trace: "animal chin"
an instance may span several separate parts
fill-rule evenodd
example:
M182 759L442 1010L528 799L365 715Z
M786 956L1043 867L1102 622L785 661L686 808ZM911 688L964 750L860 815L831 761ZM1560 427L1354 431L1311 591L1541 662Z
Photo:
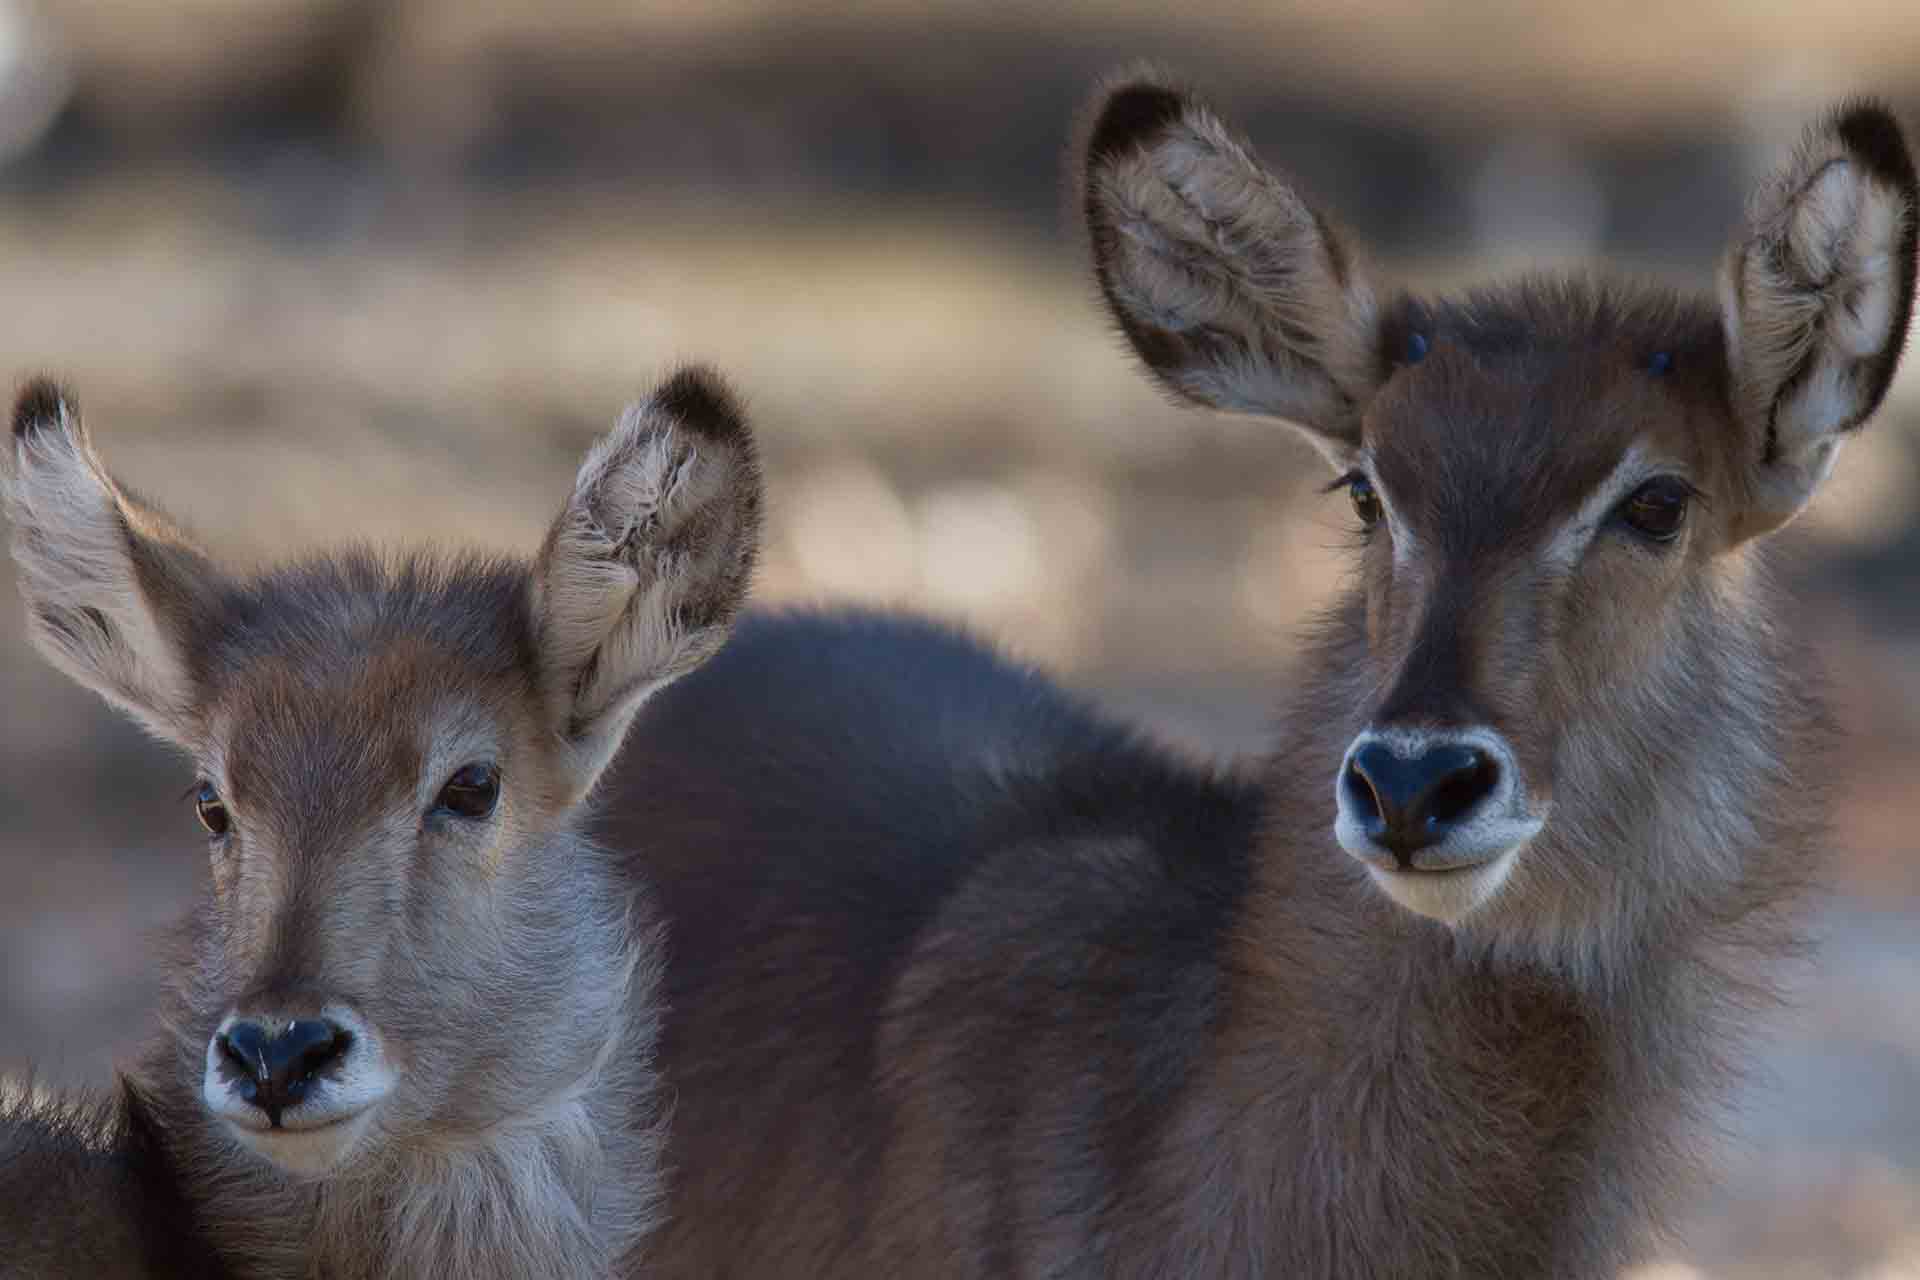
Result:
M236 1141L285 1173L297 1177L320 1177L344 1163L362 1144L380 1108L398 1086L398 1077L384 1062L364 1061L341 1077L326 1079L296 1105L285 1108L273 1116L242 1098L230 1080L220 1073L209 1049L209 1068L201 1090L205 1106Z
M246 1147L288 1175L312 1179L326 1175L344 1163L359 1146L371 1124L378 1104L371 1104L351 1113L328 1116L303 1124L292 1114L284 1118L281 1127L257 1128L244 1126L227 1117L230 1132Z
M1514 845L1487 861L1445 870L1400 870L1369 863L1368 871L1375 884L1401 907L1450 926L1458 924L1492 900L1503 887L1520 855L1523 845Z

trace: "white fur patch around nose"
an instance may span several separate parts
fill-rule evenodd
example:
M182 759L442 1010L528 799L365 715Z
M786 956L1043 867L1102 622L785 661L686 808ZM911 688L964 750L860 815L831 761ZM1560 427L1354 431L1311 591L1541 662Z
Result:
M1544 828L1546 813L1530 804L1512 751L1499 735L1486 728L1433 731L1393 727L1362 732L1349 747L1334 781L1336 793L1335 837L1347 854L1366 865L1371 878L1395 901L1407 909L1452 926L1489 901L1505 883L1526 844ZM1464 745L1482 751L1494 761L1499 774L1493 790L1465 820L1454 825L1444 838L1414 855L1412 868L1402 868L1394 854L1369 834L1367 816L1360 811L1344 780L1357 751L1370 744L1382 745L1401 759L1412 759L1442 745Z
M223 1068L219 1040L240 1018L230 1013L207 1043L202 1097L210 1112L223 1121L229 1133L244 1146L290 1175L319 1178L340 1165L361 1145L379 1105L397 1087L398 1077L374 1028L345 1006L327 1005L322 1014L353 1038L338 1070L315 1078L301 1102L282 1111L276 1127L262 1109L243 1098Z

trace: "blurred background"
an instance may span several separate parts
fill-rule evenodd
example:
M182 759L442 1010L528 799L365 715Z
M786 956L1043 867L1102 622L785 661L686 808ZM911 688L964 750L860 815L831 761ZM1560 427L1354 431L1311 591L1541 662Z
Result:
M0 344L9 378L45 369L71 382L113 467L242 564L349 538L437 539L530 550L590 439L676 358L716 361L748 396L767 453L772 522L760 599L893 601L961 618L1196 752L1252 753L1289 675L1297 623L1336 591L1345 511L1315 494L1321 464L1277 426L1177 411L1155 397L1102 323L1061 196L1060 165L1074 112L1102 71L1147 55L1185 72L1405 277L1437 285L1526 265L1592 261L1704 287L1749 184L1779 159L1809 113L1851 90L1880 91L1920 130L1920 7L1907 0L1807 4L1350 0L1342 6L1073 0L971 7L867 0L788 4L587 0L0 0ZM1884 413L1792 536L1793 620L1822 646L1849 738L1835 758L1839 894L1821 919L1828 945L1762 1041L1727 1180L1682 1206L1688 1232L1658 1277L1920 1277L1920 358L1910 360ZM0 1071L32 1061L55 1080L98 1081L150 1028L152 932L182 914L204 873L185 766L32 657L4 564L0 613Z

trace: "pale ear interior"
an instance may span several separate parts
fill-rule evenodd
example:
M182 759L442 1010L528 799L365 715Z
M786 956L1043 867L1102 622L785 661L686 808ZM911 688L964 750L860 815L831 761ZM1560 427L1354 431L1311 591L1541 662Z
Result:
M1727 254L1722 275L1722 307L1736 410L1755 442L1749 533L1766 532L1793 518L1830 472L1846 434L1862 425L1882 401L1901 354L1911 313L1915 274L1916 199L1913 169L1897 125L1882 108L1863 103L1842 109L1811 129L1790 163L1754 196L1746 231Z
M16 413L3 493L34 644L50 661L161 736L180 743L190 732L194 703L184 650L192 623L218 579L209 561L170 520L117 486L98 461L70 401L51 386L36 384L22 396Z
M583 463L573 492L553 526L535 572L544 694L556 734L568 751L574 786L583 794L611 761L636 710L656 691L700 665L722 645L745 595L757 546L760 495L753 441L728 391L713 374L697 368L674 375L648 400L629 409Z
M1085 203L1096 274L1111 311L1145 365L1175 395L1217 409L1281 417L1304 429L1336 466L1349 466L1359 442L1359 413L1382 379L1377 296L1357 255L1287 181L1263 167L1243 140L1191 96L1156 83L1140 82L1110 92L1097 110L1085 147Z

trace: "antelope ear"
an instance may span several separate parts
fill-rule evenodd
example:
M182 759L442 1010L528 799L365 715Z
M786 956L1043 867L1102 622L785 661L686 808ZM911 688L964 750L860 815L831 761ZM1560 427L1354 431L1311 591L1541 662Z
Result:
M1349 467L1360 442L1360 415L1386 374L1376 294L1357 255L1286 180L1261 166L1247 143L1187 92L1150 77L1129 80L1101 93L1090 113L1081 150L1082 194L1097 281L1114 318L1150 372L1177 397L1208 407L1281 417L1303 429L1338 468Z
M162 737L183 744L190 739L195 719L188 649L201 620L210 615L222 585L220 575L175 523L111 480L91 446L73 399L52 382L36 381L26 387L15 404L10 444L0 462L0 501L12 526L12 547L35 644L51 662Z
M754 442L739 407L716 373L692 367L670 377L647 400L627 409L611 433L591 450L541 552L534 574L543 693L552 726L562 744L575 798L585 794L612 759L638 707L653 693L698 666L720 648L746 595L757 548L761 495Z
M1863 101L1843 105L1812 126L1789 164L1755 193L1743 232L1726 255L1721 278L1722 311L1735 411L1750 441L1749 500L1743 532L1749 536L1779 528L1798 512L1829 473L1845 436L1863 424L1884 398L1901 355L1913 307L1916 265L1916 171L1895 118L1881 104Z

